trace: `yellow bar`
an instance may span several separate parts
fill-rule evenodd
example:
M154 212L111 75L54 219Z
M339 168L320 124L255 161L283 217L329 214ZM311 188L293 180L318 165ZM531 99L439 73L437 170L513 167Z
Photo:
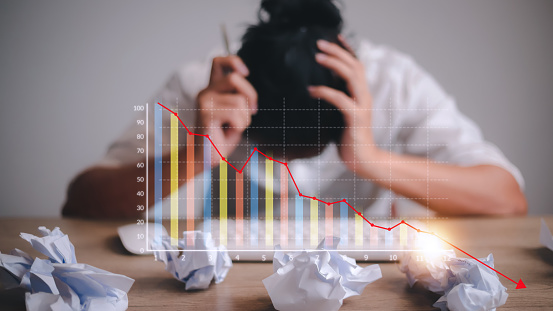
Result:
M403 224L402 224L398 227L400 227L400 245L403 246L407 245L407 226Z
M363 221L362 217L357 214L355 214L355 245L358 246L362 246L363 244Z
M179 148L178 139L178 129L179 125L178 118L172 114L170 124L170 188L171 192L170 197L171 223L171 245L177 245L179 236L179 231L178 224L179 220L178 209L178 190L179 186L178 175Z
M220 196L219 200L220 204L220 245L227 245L227 198L228 200L227 191L227 186L228 182L227 177L227 163L221 159L220 162Z
M273 246L273 161L266 158L265 163L265 174L266 182L265 190L266 201L265 199L266 205L266 246ZM272 158L272 153L268 151L267 155Z
M319 241L318 240L318 201L315 200L311 200L310 209L310 236L311 246L316 247Z

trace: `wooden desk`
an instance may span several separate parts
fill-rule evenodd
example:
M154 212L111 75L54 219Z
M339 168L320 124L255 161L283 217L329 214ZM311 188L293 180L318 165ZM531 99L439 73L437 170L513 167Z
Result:
M117 236L116 227L128 222L91 221L64 219L0 219L0 251L7 252L17 247L35 256L40 255L25 241L18 237L20 232L37 233L36 229L40 224L50 228L58 226L68 234L76 249L77 260L115 273L123 274L136 280L129 293L129 309L153 310L183 310L196 308L206 310L274 310L271 301L261 281L272 273L272 265L268 263L235 263L224 282L216 285L212 284L208 290L189 292L184 291L184 284L174 280L170 274L164 270L164 263L153 261L153 256L133 256L125 252ZM540 217L522 218L469 218L430 221L430 228L474 256L483 257L493 252L496 269L515 280L522 278L526 285L527 289L515 290L515 284L500 276L501 283L508 288L509 296L503 310L553 309L553 252L539 245ZM412 289L408 287L405 275L399 272L395 263L385 262L381 264L383 278L367 286L362 295L346 299L341 310L373 309L378 310L434 310L431 306L439 296L418 287ZM24 310L24 298L11 291L0 295L0 309ZM553 229L553 216L547 216L546 221Z

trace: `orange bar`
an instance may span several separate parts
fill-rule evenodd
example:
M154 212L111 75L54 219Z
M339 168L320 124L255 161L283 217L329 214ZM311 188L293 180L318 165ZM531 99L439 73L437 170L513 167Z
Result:
M194 197L195 199L194 190L194 152L195 148L194 143L194 136L188 134L187 139L187 197L186 201L187 211L187 231L194 231ZM194 245L194 240L193 235L189 234L188 237L187 245Z
M281 226L280 242L282 246L286 246L288 239L288 173L287 168L283 165L281 165L280 174L281 183L280 184L280 190Z
M379 230L378 228L372 227L370 229L370 243L371 247L373 247L378 246L379 238L378 239Z
M171 192L170 196L171 216L171 245L178 245L179 231L179 187L178 180L179 176L178 163L179 159L178 136L178 118L175 116L171 116L170 135L170 186Z
M236 245L239 246L243 245L243 195L244 197L243 190L243 177L241 173L236 172Z

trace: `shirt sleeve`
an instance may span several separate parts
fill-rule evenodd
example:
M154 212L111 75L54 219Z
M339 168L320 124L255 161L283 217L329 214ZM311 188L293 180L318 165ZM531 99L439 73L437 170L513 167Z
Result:
M485 140L479 127L470 119L460 112L455 102L440 86L433 78L410 59L405 59L400 82L398 82L398 99L396 103L399 113L393 125L399 128L398 138L403 144L403 153L424 157L428 157L433 160L461 166L494 165L503 168L512 174L522 189L524 188L524 180L518 168L513 165L500 150L497 146Z

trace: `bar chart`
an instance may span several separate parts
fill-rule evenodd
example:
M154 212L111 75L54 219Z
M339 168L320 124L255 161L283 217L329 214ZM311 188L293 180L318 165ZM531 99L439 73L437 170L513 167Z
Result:
M156 203L154 209L154 222L167 228L174 246L182 236L182 232L198 230L211 233L215 241L233 250L246 250L257 249L272 250L277 245L291 249L313 249L326 237L339 236L341 249L361 250L390 249L406 249L415 237L409 231L417 232L412 226L402 225L396 230L385 230L391 221L370 222L345 199L329 202L302 193L298 187L287 163L275 159L270 149L261 151L253 145L249 149L249 156L240 169L223 157L209 136L191 132L175 112L160 103L154 106L154 164L155 168L153 193ZM157 225L154 240L162 237ZM170 170L164 170L163 165L168 165ZM164 120L169 115L171 121ZM216 160L219 165L211 165Z
M209 135L192 132L177 113L158 102L154 109L154 199L154 231L152 244L158 243L162 238L163 226L169 226L171 245L182 245L181 240L188 252L193 250L194 240L184 240L182 232L198 230L210 233L215 243L225 246L233 260L240 260L240 252L250 252L255 256L245 256L246 260L271 261L275 248L283 251L316 250L324 240L331 247L332 237L339 237L338 250L342 252L353 251L349 255L358 260L383 260L398 261L400 251L422 251L439 254L446 246L461 252L516 284L518 289L526 287L521 279L517 282L447 240L440 235L427 229L420 222L402 220L392 225L393 218L383 222L368 219L345 198L337 201L327 201L301 192L287 163L272 157L271 150L260 150L254 146L242 167L234 165L223 156ZM202 215L199 220L195 215L198 192L202 197ZM169 113L171 126L164 126L163 115ZM183 129L187 138L183 148L179 130ZM168 181L169 195L164 198L164 185L163 181ZM146 151L146 179L148 179L149 151ZM146 111L146 124L150 124L147 105L138 111ZM137 224L148 224L149 216L146 208L146 221L138 219ZM145 190L137 193L141 197L145 192L148 203L148 182ZM214 154L220 158L217 166L212 166ZM166 219L163 212L165 208L170 208L170 217ZM180 176L181 164L186 165L185 176ZM169 162L169 172L164 172L163 163ZM203 181L201 189L195 188L198 180ZM169 144L163 144L164 137L168 137ZM274 184L278 184L279 191L275 193ZM201 149L201 161L196 157ZM261 182L265 193L259 191ZM138 153L143 153L143 148L137 148ZM385 256L372 256L376 252ZM181 183L186 182L185 192ZM146 150L150 146L146 138ZM146 237L150 234L146 225ZM152 251L148 246L142 250ZM296 191L292 196L290 188ZM197 138L203 141L198 145ZM151 245L147 237L146 244ZM170 155L166 161L166 154Z

